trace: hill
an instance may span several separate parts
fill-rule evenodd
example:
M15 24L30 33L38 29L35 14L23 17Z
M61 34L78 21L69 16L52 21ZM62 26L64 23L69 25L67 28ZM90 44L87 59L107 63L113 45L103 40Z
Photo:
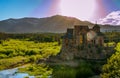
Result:
M48 32L61 33L65 32L67 28L71 28L75 25L77 24L86 25L92 25L92 23L88 22L84 22L72 17L61 16L59 15L55 15L55 16L43 18L29 18L13 19L9 19L1 21L0 22L0 32L4 32L17 33L25 33L40 32Z
M44 32L58 33L62 33L66 32L67 27L68 28L73 28L75 24L76 25L89 25L87 26L92 27L93 25L93 24L87 21L83 21L79 20L76 18L64 16L58 15L53 16L44 18L28 18L14 19L10 18L12 19L8 19L6 20L0 21L0 32L4 32L15 33L29 33ZM105 25L106 26L101 25L102 32L103 31L105 31L109 29L110 30L117 30L115 29L119 30L120 28L120 26L115 26L117 27L113 26Z

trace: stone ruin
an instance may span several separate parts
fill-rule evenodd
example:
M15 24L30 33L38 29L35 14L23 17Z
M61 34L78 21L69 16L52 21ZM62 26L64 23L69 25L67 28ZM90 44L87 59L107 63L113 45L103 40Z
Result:
M59 55L61 59L66 60L78 59L99 60L105 59L111 55L114 51L114 49L110 47L105 47L104 44L104 35L101 31L100 33L100 26L96 24L91 29L87 26L81 25L75 25L74 28L68 28L66 33L65 34L62 38L62 46L61 51Z

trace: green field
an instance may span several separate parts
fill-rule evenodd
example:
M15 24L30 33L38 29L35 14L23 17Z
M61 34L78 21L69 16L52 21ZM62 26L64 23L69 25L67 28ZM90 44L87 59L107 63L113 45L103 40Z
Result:
M0 48L0 70L11 68L24 65L25 64L30 63L34 63L38 60L42 59L46 59L50 57L48 56L54 56L58 53L59 53L61 46L57 43L59 42L43 42L37 43L33 41L20 40L16 39L8 39L10 40L1 41Z

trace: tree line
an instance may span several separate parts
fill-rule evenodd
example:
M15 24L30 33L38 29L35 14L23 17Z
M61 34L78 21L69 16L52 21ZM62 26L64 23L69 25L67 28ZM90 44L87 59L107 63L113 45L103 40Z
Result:
M49 42L60 41L61 37L63 34L64 33L16 33L18 34L14 33L6 33L0 32L0 40L4 40L15 39L25 39L29 41L42 42Z

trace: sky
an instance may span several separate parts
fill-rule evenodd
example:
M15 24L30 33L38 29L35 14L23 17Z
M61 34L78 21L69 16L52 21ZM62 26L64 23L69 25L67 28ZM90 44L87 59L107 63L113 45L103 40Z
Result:
M66 16L75 17L81 20L86 21L84 20L89 21L95 21L103 18L104 20L106 17L106 16L113 12L118 12L120 9L120 0L0 0L0 20L3 20L11 18L16 18L31 17L35 17L40 18L47 17L55 15L61 15Z

